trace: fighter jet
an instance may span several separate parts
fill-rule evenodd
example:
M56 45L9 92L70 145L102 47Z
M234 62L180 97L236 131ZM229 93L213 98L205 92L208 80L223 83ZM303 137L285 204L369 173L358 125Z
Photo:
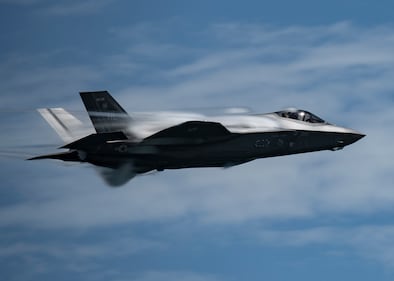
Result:
M94 92L79 92L95 130L95 132L86 136L81 129L82 122L62 108L38 109L42 116L51 125L67 144L60 148L68 151L34 157L28 160L47 159L55 159L65 161L89 163L95 166L109 186L121 186L137 175L170 169L205 167L231 167L262 158L326 150L336 151L361 139L366 135L356 131L331 124L307 111L293 108L264 114L255 114L212 116L183 113L168 113L146 114L145 118L131 117L107 91L98 91Z

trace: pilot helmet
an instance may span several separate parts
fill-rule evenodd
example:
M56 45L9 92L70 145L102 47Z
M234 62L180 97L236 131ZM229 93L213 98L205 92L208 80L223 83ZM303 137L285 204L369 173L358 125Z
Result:
M304 111L300 111L298 114L298 120L304 120L305 114L305 112Z

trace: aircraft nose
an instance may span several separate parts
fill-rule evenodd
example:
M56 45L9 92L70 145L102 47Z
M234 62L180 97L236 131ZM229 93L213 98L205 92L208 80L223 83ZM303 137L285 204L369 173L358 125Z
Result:
M343 134L337 141L337 144L342 146L346 146L354 143L366 136L367 135L357 132L353 131L355 132L347 133Z
M364 136L365 138L365 135L360 133L355 133L357 134L352 134L348 137L349 139L349 144L355 143L356 141L361 140Z
M357 133L352 136L353 138L353 142L351 143L353 143L365 137L366 135L361 133Z

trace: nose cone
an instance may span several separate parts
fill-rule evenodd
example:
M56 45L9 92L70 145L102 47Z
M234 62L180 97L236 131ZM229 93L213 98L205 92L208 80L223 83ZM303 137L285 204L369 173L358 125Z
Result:
M366 134L358 133L352 133L347 136L347 139L348 145L356 142L366 136L364 135Z
M344 133L340 134L337 139L337 144L339 147L343 147L352 144L365 137L365 134L364 134L354 131L346 133Z

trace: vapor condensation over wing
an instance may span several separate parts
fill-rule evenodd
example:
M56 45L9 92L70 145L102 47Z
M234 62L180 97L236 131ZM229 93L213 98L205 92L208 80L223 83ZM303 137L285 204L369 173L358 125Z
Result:
M91 123L87 118L86 112L72 111L68 111L63 108L41 108L33 114L39 119L40 115L55 131L60 138L59 143L55 139L53 143L49 143L45 131L37 132L33 121L30 125L26 119L19 124L20 128L15 127L15 130L18 134L18 141L9 140L3 142L0 148L0 156L24 159L28 158L40 153L45 153L61 146L65 143L69 143L94 133L94 129ZM209 108L196 110L199 112L209 112L205 114L185 110L179 111L135 112L132 112L130 122L127 129L130 134L136 138L135 141L140 141L164 129L181 124L188 121L207 121L223 123L230 131L237 132L247 131L253 129L259 129L279 127L281 125L267 119L266 124L263 124L256 115L250 114L250 110L240 107L233 107L231 108ZM96 112L89 112L89 114L108 120L101 124L111 126L115 121L110 121L113 116L116 121L118 113ZM20 113L24 111L12 111L11 115ZM2 113L10 114L10 110ZM6 125L11 127L13 122Z
M38 111L41 115L57 133L65 143L73 141L87 135L92 132L92 131L85 126L82 121L81 121L73 115L62 108L44 108L42 109L38 109Z
M2 117L0 128L4 134L0 146L0 155L9 157L26 158L23 156L30 156L38 151L43 151L59 147L63 143L68 143L88 135L94 133L93 127L85 111L67 110L63 108L42 108L37 110L20 108L22 109L1 109L0 113ZM193 111L189 110L146 112L131 112L132 119L128 129L141 139L146 137L168 127L174 126L187 121L211 119L215 116L223 115L225 114L229 116L242 114L250 111L249 109L238 107L236 108L201 108ZM55 131L62 141L58 143L55 139L49 143L45 130L37 130L37 128L43 126L43 122L39 121L40 115ZM93 112L94 116L111 117L116 116L116 113ZM12 131L12 135L7 133Z

